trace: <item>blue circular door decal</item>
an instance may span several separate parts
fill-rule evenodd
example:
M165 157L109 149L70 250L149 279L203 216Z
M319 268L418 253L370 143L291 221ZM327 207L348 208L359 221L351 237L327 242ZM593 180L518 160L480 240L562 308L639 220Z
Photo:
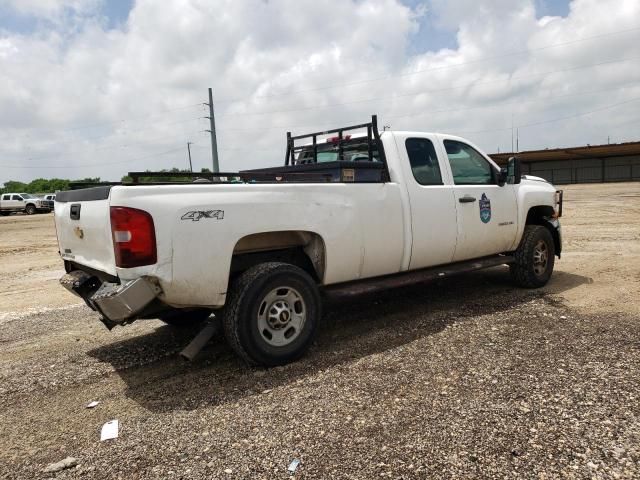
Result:
M490 201L487 197L485 193L483 193L481 198L479 202L480 218L483 223L488 223L491 219L491 206Z

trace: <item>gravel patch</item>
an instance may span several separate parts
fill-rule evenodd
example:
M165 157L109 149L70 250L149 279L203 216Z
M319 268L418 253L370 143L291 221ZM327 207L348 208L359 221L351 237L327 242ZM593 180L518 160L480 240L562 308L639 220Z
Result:
M640 338L636 318L622 314L604 316L579 314L548 297L527 293L511 296L517 305L503 305L505 296L483 296L469 292L465 306L434 302L417 287L332 307L316 345L301 362L273 369L250 369L238 361L218 338L195 363L187 364L174 356L183 338L171 328L143 325L144 331L102 346L87 345L66 360L69 371L55 385L38 383L36 388L21 389L25 377L50 378L46 370L2 372L14 389L3 395L2 478L40 478L46 465L68 456L76 458L79 466L56 473L56 478L291 478L287 468L293 459L301 459L294 478L556 478L633 478L640 475L640 408L637 401L640 382ZM121 432L117 440L99 442L99 429L104 422L118 418ZM94 410L84 408L93 398L102 401ZM443 283L433 294L438 295L452 283ZM459 292L472 287L460 283Z

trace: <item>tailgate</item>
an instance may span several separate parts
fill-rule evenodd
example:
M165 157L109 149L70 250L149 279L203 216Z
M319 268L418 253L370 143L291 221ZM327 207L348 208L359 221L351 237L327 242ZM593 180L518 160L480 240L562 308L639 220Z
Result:
M55 221L60 253L63 259L71 261L79 265L85 266L116 276L116 268L110 222L109 203L110 186L105 186L79 190L60 192L56 198L55 207Z

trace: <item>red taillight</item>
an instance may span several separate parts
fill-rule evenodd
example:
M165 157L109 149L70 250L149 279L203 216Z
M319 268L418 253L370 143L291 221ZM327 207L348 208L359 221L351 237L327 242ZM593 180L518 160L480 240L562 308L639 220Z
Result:
M115 258L117 267L128 268L150 265L156 263L157 257L154 222L150 214L142 210L125 207L110 207L111 228L114 246Z

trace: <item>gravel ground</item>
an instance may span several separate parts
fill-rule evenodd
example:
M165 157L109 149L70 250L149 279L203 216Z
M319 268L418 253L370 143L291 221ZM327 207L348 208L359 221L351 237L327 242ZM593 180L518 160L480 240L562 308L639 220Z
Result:
M329 306L319 338L305 359L273 370L245 367L217 337L193 363L182 362L176 355L194 333L147 320L108 333L85 307L21 300L20 309L0 311L0 478L227 478L640 478L640 341L638 293L640 289L640 184L568 188L565 224L566 250L549 287L534 292L513 288L503 267ZM100 443L100 426L112 418L120 421L120 437ZM42 473L45 466L68 457L77 458L78 466L55 473ZM286 470L294 457L302 461L293 477ZM93 399L101 402L95 409L84 408Z

